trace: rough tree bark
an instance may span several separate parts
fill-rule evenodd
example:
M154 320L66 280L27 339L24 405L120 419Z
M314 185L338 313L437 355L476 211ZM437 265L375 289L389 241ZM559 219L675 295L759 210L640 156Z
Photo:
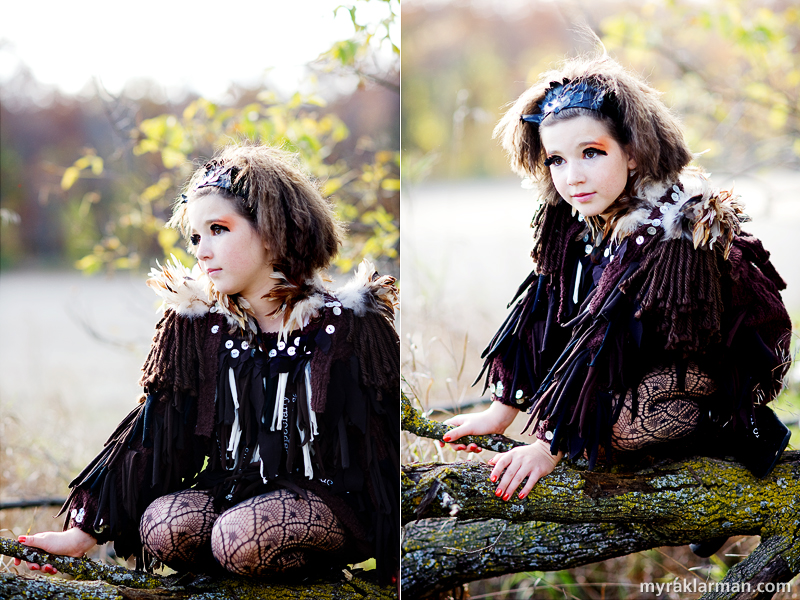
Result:
M65 600L181 600L231 600L260 599L267 600L300 599L365 600L369 599L388 600L397 598L396 588L380 586L356 572L349 580L343 575L339 581L326 581L310 577L308 581L295 584L283 583L266 583L255 579L230 576L222 578L168 577L154 576L120 567L107 566L89 559L78 559L53 555L33 549L6 538L0 538L0 554L43 565L49 563L63 573L73 575L78 579L73 581L38 575L16 575L12 573L0 573L0 599L43 598Z
M702 597L709 599L769 598L774 594L758 591L758 583L789 581L800 572L800 452L786 452L771 475L758 481L744 467L731 461L699 457L658 463L635 473L586 471L562 462L553 473L542 479L526 499L503 502L494 496L496 485L488 481L491 468L484 463L416 464L402 467L402 495L404 534L402 553L402 597L418 599L472 580L529 570L559 570L665 545L680 545L721 536L761 535L761 544L744 560L730 570L719 589ZM403 397L403 430L438 440L450 428L423 418ZM510 447L510 443L495 436L488 440L470 439L482 447Z

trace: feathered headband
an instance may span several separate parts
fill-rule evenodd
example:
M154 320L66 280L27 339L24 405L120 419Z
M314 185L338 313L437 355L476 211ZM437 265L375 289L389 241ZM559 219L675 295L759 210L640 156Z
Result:
M249 200L249 183L245 177L238 181L239 168L232 165L227 165L215 159L209 162L204 165L205 173L200 181L192 187L192 193L204 187L216 187L227 190L231 193L245 200ZM183 204L187 202L187 194L181 196Z
M615 119L620 115L615 103L606 95L606 90L597 88L584 81L571 81L565 78L562 82L552 82L542 101L537 106L540 112L533 114L521 115L520 120L540 125L549 114L556 114L566 108L584 108L603 113Z

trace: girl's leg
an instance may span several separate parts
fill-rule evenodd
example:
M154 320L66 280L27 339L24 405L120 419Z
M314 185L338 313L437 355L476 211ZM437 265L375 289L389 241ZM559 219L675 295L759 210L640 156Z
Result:
M288 490L280 490L246 500L223 513L214 525L211 538L212 552L219 563L230 572L250 576L284 573L304 566L311 554L332 552L341 548L345 540L344 529L327 505L315 494L307 491L308 501Z
M140 535L145 549L163 563L176 570L195 570L213 565L209 543L213 525L219 514L214 510L211 496L205 492L194 490L185 490L158 498L149 505L140 522Z
M716 390L714 382L693 363L689 363L683 384L679 380L677 369L674 365L657 369L647 375L638 386L638 405L634 414L632 393L628 392L624 399L619 418L612 428L612 445L619 450L628 451L638 450L654 444L681 439L695 431L700 421L700 402Z

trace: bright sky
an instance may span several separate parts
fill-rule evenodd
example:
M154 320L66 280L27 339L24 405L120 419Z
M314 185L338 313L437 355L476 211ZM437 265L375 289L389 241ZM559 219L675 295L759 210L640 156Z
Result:
M19 0L4 3L0 25L0 84L6 83L23 64L30 68L37 80L71 94L78 93L96 76L111 93L118 93L127 81L134 78L146 78L157 81L171 95L186 86L211 99L220 99L232 80L246 84L261 82L266 76L284 92L295 91L306 74L304 65L329 48L333 42L351 37L353 29L348 12L342 8L334 19L333 10L341 4L357 4L357 20L363 24L384 2L366 3L342 0L137 0L133 3L104 0Z

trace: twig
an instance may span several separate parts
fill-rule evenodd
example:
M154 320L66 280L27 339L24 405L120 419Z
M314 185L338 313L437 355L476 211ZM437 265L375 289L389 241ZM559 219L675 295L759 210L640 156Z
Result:
M0 503L0 511L5 510L26 508L50 506L61 506L65 503L65 498L41 498L43 499L20 500Z

